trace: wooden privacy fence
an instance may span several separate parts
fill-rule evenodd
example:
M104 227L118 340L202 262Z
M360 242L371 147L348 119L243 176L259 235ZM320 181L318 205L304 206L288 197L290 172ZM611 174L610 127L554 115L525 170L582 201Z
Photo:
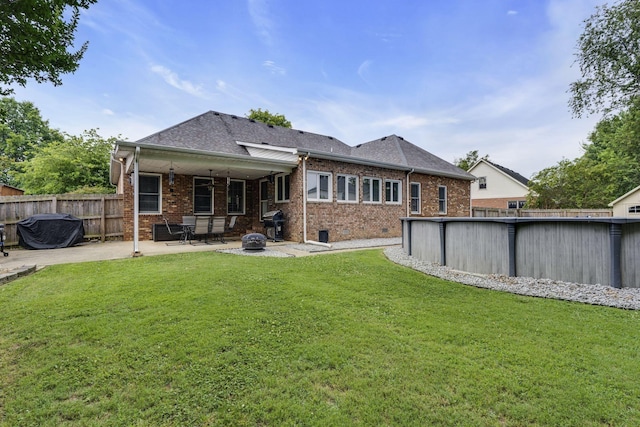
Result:
M403 247L406 253L420 260L445 265L457 270L483 274L497 274L557 280L576 283L609 285L615 287L640 288L640 265L637 261L640 256L640 219L612 218L402 218Z
M494 208L472 207L472 217L564 217L568 218L577 217L613 217L612 209L502 209Z
M85 239L118 240L123 239L123 196L114 194L100 195L88 194L90 195L47 195L25 196L6 196L0 197L0 223L5 224L6 239L5 244L9 246L18 245L17 223L21 220L36 214L59 213L70 214L83 220Z

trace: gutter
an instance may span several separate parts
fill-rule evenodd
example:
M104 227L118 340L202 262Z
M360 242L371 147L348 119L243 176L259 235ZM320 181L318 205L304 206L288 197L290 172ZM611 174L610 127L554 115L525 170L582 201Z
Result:
M467 173L463 175L454 173L444 172L439 170L425 169L417 169L406 166L399 166L394 163L381 162L353 156L330 153L322 151L308 149L298 150L299 155L306 155L307 159L311 154L315 158L329 160L334 160L357 164L402 171L414 173L422 173L431 175L472 181L476 178L472 175Z

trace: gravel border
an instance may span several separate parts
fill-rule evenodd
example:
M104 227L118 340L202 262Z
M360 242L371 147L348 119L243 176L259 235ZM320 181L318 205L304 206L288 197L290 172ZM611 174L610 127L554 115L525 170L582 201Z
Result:
M547 279L537 279L525 277L511 277L503 275L490 275L474 274L458 271L445 266L421 261L407 255L401 247L393 247L384 249L385 256L393 262L436 277L472 286L530 296L580 302L589 304L613 307L632 310L640 310L640 288L626 288L618 289L609 286L571 283Z

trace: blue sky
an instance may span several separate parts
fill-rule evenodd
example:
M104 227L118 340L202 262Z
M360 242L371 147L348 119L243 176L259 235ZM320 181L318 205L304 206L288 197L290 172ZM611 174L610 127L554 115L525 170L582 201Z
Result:
M583 22L602 0L238 0L101 0L82 15L76 41L89 41L89 48L76 73L64 76L62 86L30 83L26 88L16 87L15 99L33 102L52 126L73 135L95 127L103 137L117 136L134 141L210 110L244 116L254 107L285 115L297 129L331 135L352 146L394 133L450 162L473 150L528 177L564 158L581 156L581 148L599 117L572 118L568 108L568 85L580 76L573 56Z

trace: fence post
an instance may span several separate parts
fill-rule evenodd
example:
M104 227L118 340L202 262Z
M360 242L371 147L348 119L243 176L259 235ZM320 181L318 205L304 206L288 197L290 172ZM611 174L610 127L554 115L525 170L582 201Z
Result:
M509 277L516 277L516 247L515 243L516 239L516 226L515 222L507 222L508 243L509 271Z
M442 266L446 266L446 223L443 221L439 223L440 241L441 260L440 262Z
M106 238L106 201L105 197L102 197L101 200L101 210L102 208L101 215L100 231L101 237L101 242L105 242Z
M609 227L610 241L610 260L611 266L610 275L611 285L615 288L622 288L621 259L621 245L622 225L619 223L615 223L611 222Z

